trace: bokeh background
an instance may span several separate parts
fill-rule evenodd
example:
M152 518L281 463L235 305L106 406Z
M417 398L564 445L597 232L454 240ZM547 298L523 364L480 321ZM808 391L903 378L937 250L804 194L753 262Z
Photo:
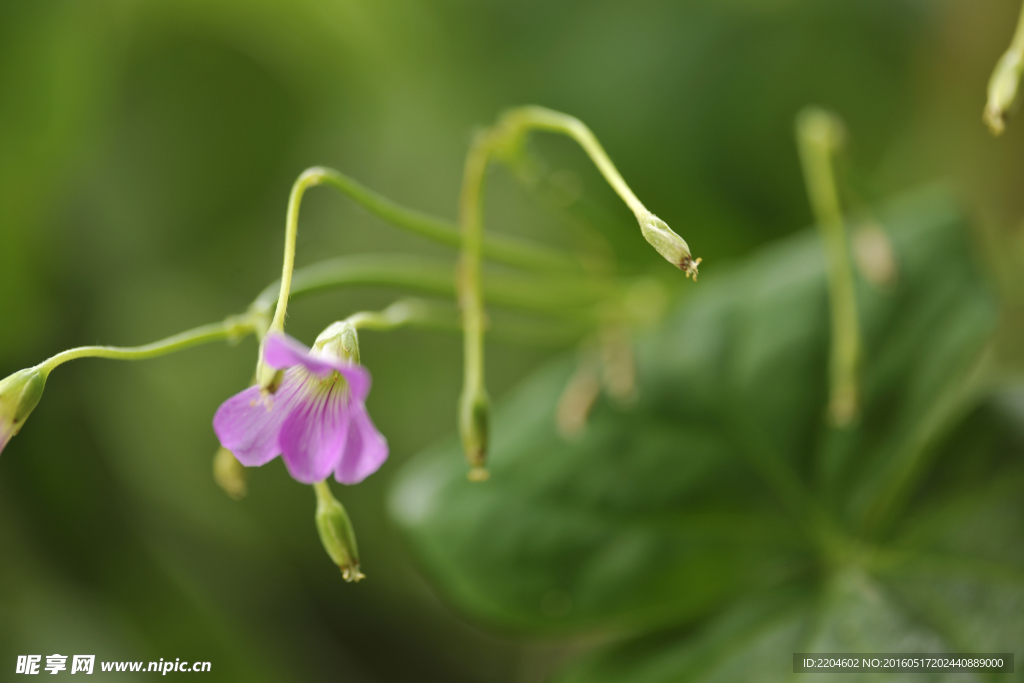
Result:
M925 182L945 181L972 215L978 244L1012 304L1019 218L1024 215L1024 121L1012 121L1003 139L991 139L980 120L988 74L1009 40L1019 7L1009 0L696 0L689 2L394 0L151 0L0 2L0 376L83 343L137 344L238 312L279 273L286 200L292 180L310 164L331 165L404 204L454 219L463 158L472 132L510 106L532 102L573 114L590 124L643 202L685 236L710 271L811 222L792 135L794 114L806 104L822 104L841 114L849 127L848 190L866 204ZM461 357L458 337L414 332L363 335L363 358L376 377L369 409L392 445L391 461L365 484L337 491L355 522L368 581L345 585L317 542L313 493L290 480L279 461L251 473L249 498L230 501L211 480L213 410L250 379L256 344L213 345L142 364L82 360L56 370L32 420L0 457L0 667L12 666L17 653L93 653L106 660L212 660L217 681L543 681L562 654L559 642L513 638L469 622L443 605L417 571L386 513L386 490L403 461L454 430ZM303 208L298 265L342 254L381 251L452 255L374 220L328 189L310 192ZM534 146L552 168L567 171L628 269L664 268L639 238L632 218L570 142L540 136ZM489 186L488 228L558 243L564 240L558 216L508 174L498 171ZM364 288L299 300L290 311L290 332L308 342L332 320L391 301L395 292ZM498 399L531 369L558 351L493 344L488 357L489 389Z

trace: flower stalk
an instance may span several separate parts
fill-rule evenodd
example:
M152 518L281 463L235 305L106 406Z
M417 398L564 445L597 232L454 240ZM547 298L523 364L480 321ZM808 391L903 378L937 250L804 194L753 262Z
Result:
M528 106L507 111L492 128L479 132L474 138L466 159L459 205L459 223L462 233L462 249L457 283L464 330L464 381L459 406L459 426L464 452L471 466L470 479L479 481L488 478L485 467L488 443L489 419L489 400L485 389L483 345L485 322L481 276L483 237L482 205L487 168L492 158L510 161L517 157L529 131L540 130L566 135L580 144L606 180L635 215L646 240L668 261L696 279L700 259L694 259L686 242L644 206L628 186L590 129L576 118L538 106Z
M252 333L262 334L266 327L265 317L257 314L249 314L241 316L232 316L221 322L199 327L150 344L135 347L87 346L64 351L31 368L20 371L0 381L0 453L11 438L19 432L25 421L39 402L49 375L56 367L73 360L90 357L120 360L140 360L158 357L181 350L213 341L223 340L236 341Z
M49 374L54 368L69 361L88 357L130 361L151 359L210 342L227 340L235 343L251 333L262 335L266 328L265 317L253 314L246 314L239 316L231 316L221 322L201 326L146 345L133 347L91 346L78 347L61 352L37 365L36 369Z
M612 188L634 214L645 238L665 259L695 279L701 258L694 259L685 240L644 206L629 187L592 131L581 121L575 117L538 106L526 106L510 110L504 114L492 130L493 146L498 155L506 160L517 156L524 143L526 134L532 130L551 132L568 136L580 145Z
M320 184L329 185L340 191L376 216L397 227L430 240L456 249L460 247L462 240L458 226L448 221L406 208L367 188L350 177L330 168L318 167L306 172L317 172ZM498 235L484 237L482 247L484 257L493 261L533 271L576 272L581 268L574 258L558 251L522 240Z
M453 265L447 260L428 257L399 254L357 254L327 260L296 270L293 275L291 297L347 286L361 285L384 286L406 289L453 299L456 295L457 286L452 277ZM618 287L601 280L584 276L572 277L535 276L531 277L509 273L497 273L487 278L484 287L487 300L499 306L537 313L593 319L595 307L615 296L619 291ZM250 306L249 311L270 317L279 295L280 280L266 287Z
M846 233L833 168L833 157L842 144L844 129L838 117L822 109L812 107L801 111L796 120L796 136L809 199L822 240L826 257L830 305L832 334L830 358L830 395L828 412L830 420L836 427L846 427L854 420L858 412L859 395L858 378L861 353L861 340L853 276Z

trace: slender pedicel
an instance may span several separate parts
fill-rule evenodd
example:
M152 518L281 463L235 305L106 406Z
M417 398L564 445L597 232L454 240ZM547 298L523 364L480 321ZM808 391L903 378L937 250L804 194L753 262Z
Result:
M447 259L405 254L354 254L323 261L297 270L293 274L291 297L345 286L368 285L393 287L451 298L456 296L456 284L452 279L453 264ZM539 313L556 314L561 318L568 316L593 322L593 308L619 293L618 287L603 280L581 276L529 276L502 271L487 278L485 292L488 301L500 306ZM249 310L270 317L280 293L280 280L266 287L250 306Z
M476 480L486 479L485 465L488 445L489 403L484 381L483 342L485 323L481 277L481 264L483 240L482 204L487 167L491 158L514 159L523 145L526 133L531 130L543 130L567 135L581 145L607 181L635 215L646 240L668 261L696 279L700 259L694 259L686 242L645 207L628 186L592 132L581 122L573 117L536 106L528 106L507 111L492 128L478 133L474 138L466 159L459 208L459 224L462 231L462 249L458 277L459 302L463 313L464 343L464 382L459 405L459 426L464 452L472 468L470 478Z
M693 258L687 243L667 225L645 207L631 190L592 131L577 118L538 106L526 106L510 110L504 114L493 129L494 145L496 154L507 158L515 155L524 142L526 133L533 129L568 135L583 148L606 180L634 214L645 238L666 260L696 279L697 269L701 259Z
M310 170L320 173L320 183L334 187L375 215L393 225L430 240L456 248L461 246L461 237L458 227L449 221L424 214L401 206L383 196L372 191L351 178L333 169L320 167ZM577 272L580 266L573 257L549 248L519 239L496 235L484 237L482 251L485 258L504 264L537 271L562 271Z
M1022 5L1017 26L1009 47L999 60L989 80L987 101L983 114L983 119L994 135L999 135L1005 130L1005 119L1017 97L1021 75L1024 70L1024 5Z
M283 333L293 278L299 213L303 195L311 187L325 183L335 187L381 217L420 235L454 246L461 242L458 233L442 221L402 208L340 173L326 167L312 167L303 172L295 182L290 193L287 212L284 256L277 304L269 331ZM575 261L556 252L510 239L491 240L488 245L489 253L511 264L543 270L578 270ZM256 372L259 386L268 393L274 393L282 380L281 372L272 370L265 365L261 348Z
M832 423L840 427L848 426L857 415L859 398L858 377L861 349L860 332L853 277L846 234L832 165L833 155L841 146L844 133L841 121L834 115L821 109L810 107L799 113L796 123L796 135L809 199L822 239L826 257L832 329L830 364L830 389L829 416Z
M477 482L488 478L485 467L488 444L489 420L489 401L484 382L483 342L485 326L481 278L482 212L483 185L489 160L498 137L492 132L481 132L475 136L466 160L459 206L459 220L463 235L462 251L458 272L458 290L464 334L464 381L459 404L458 422L464 453L471 467L470 479Z
M263 316L248 314L229 317L222 322L201 326L146 345L135 347L90 346L75 348L59 353L35 367L48 373L58 366L72 360L90 357L120 360L143 360L158 357L181 350L211 342L225 340L235 342L253 333L261 334L266 325Z
M136 347L91 346L75 348L62 352L31 368L22 370L0 381L0 453L11 438L18 433L39 401L50 373L61 364L77 359L91 357L121 360L140 360L157 357L209 342L223 340L236 341L251 333L261 333L266 325L264 316L245 315L229 318L222 322L199 327L147 345Z

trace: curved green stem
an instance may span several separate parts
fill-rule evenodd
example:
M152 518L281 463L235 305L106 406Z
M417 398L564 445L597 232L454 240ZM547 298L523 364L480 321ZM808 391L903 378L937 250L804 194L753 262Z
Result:
M646 240L668 261L695 278L700 259L694 259L686 242L666 224L647 209L631 190L592 131L577 118L538 106L527 106L510 110L503 115L491 133L493 150L500 156L511 157L517 154L523 143L526 133L532 129L566 135L579 144L587 154L605 179L636 217Z
M316 168L310 168L303 172L295 182L290 193L287 211L285 245L281 282L278 300L273 319L270 326L270 331L283 332L284 325L290 293L294 266L299 211L303 195L308 188L321 183L325 176L322 169Z
M355 202L386 222L433 241L459 249L462 240L458 227L449 221L424 214L401 206L364 186L351 178L333 169L318 167L310 170L319 174L321 184L329 185L339 190ZM493 261L530 270L551 271L579 271L579 265L574 258L549 248L512 238L500 236L488 236L483 240L482 251L484 257Z
M266 320L259 316L247 315L230 317L222 322L205 325L150 344L134 347L90 346L76 348L64 351L40 363L36 368L47 374L58 366L69 361L88 357L103 358L119 360L142 360L166 355L177 351L215 341L225 340L236 341L252 333L260 334Z
M452 277L453 263L437 258L397 254L357 254L328 260L294 271L291 296L298 296L341 286L372 285L404 288L454 298L457 286ZM617 290L614 284L597 278L565 277L528 278L504 273L497 273L488 277L485 288L487 299L497 305L534 312L567 314L576 318L589 319L597 315L595 307L613 296ZM280 291L280 281L265 288L248 310L269 315Z
M344 321L356 329L366 329L378 331L387 331L406 326L417 326L435 329L459 330L458 320L453 310L418 299L404 299L395 302L381 311L376 312L364 311L353 314Z
M661 255L695 279L700 259L693 259L686 242L646 208L629 188L592 132L581 122L573 117L536 106L513 109L503 115L495 126L475 135L466 159L459 208L459 223L462 233L462 249L459 267L458 287L459 301L463 314L464 344L464 380L459 409L459 423L464 452L473 469L470 478L483 479L488 439L489 405L484 378L483 343L485 324L481 275L481 261L484 242L482 216L482 204L487 167L492 157L511 159L517 154L529 130L543 130L567 135L580 144L607 181L635 215L645 238Z
M369 190L334 170L322 167L312 167L301 174L294 184L290 193L287 212L284 256L277 303L269 331L283 332L291 290L294 267L300 205L307 188L321 184L329 184L341 190L378 215L416 233L454 245L459 243L458 233L439 221L404 209ZM510 240L503 240L496 243L492 240L489 247L491 251L518 265L526 265L542 269L561 268L572 263L570 259ZM261 353L257 368L257 377L261 387L273 391L282 374L264 366ZM481 249L479 244L476 249L478 262Z
M395 302L382 311L369 311L359 312L342 321L358 330L389 331L405 327L461 334L462 330L457 308L442 303L413 298L406 298ZM561 322L525 320L499 321L488 321L488 333L494 338L507 342L546 347L561 347L576 342L590 330L590 326L566 321Z
M797 119L797 139L808 195L823 243L826 255L832 328L830 367L830 397L829 414L834 424L841 427L849 424L857 416L859 399L858 376L861 352L861 342L853 276L844 224L832 164L833 154L840 145L843 133L841 122L833 115L821 109L810 108L801 112Z
M459 408L459 427L465 455L473 468L473 478L479 480L486 479L485 463L488 445L489 421L489 399L486 392L484 379L483 344L485 321L481 280L482 208L483 185L489 159L499 139L494 133L482 132L475 136L466 160L459 206L459 220L462 230L462 249L458 276L458 296L463 318L464 340L464 379Z

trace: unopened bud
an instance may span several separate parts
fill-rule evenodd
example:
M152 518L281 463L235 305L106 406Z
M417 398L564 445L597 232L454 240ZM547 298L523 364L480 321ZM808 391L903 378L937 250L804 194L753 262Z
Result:
M230 451L224 448L220 448L215 455L213 463L213 472L214 480L227 495L235 500L242 500L247 494L247 485L245 468Z
M8 441L19 432L25 422L38 403L43 393L48 373L35 368L30 368L19 371L0 381L0 452L2 452Z
M355 326L347 321L340 321L332 324L319 335L314 343L314 348L329 354L359 364L360 357L358 337Z
M652 213L643 210L636 214L643 236L655 249L661 255L672 264L684 271L687 277L692 276L696 280L698 266L702 259L694 259L686 242L663 221Z
M489 401L486 395L482 391L464 396L460 410L460 431L465 455L472 468L468 475L471 481L485 481L489 476L485 467L486 463L489 435L489 416L490 412Z
M1005 130L1005 118L1016 99L1019 83L1024 62L1020 51L1011 47L1000 59L995 68L988 84L988 99L983 115L983 119L994 135L999 135Z
M357 545L353 527L345 509L334 497L325 481L313 485L318 499L315 521L322 544L333 562L341 569L343 579L348 582L357 582L365 577L360 570Z

